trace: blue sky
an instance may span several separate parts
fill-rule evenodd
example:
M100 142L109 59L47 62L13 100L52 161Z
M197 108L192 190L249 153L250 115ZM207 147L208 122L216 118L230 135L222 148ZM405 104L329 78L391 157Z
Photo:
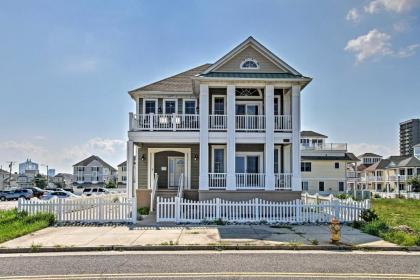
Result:
M332 142L348 142L352 151L356 153L372 151L387 155L398 152L398 123L404 120L420 116L420 0L311 1L56 1L9 1L1 0L0 5L0 163L4 169L8 160L19 162L28 157L39 163L46 163L60 171L71 171L71 165L93 152L115 165L124 160L129 112L134 110L134 104L127 94L129 90L207 62L213 62L251 35L303 74L313 77L313 81L302 93L302 127L329 135Z

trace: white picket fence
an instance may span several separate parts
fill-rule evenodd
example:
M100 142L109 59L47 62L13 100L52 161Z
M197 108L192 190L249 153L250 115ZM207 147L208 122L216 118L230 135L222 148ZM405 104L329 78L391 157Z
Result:
M208 221L222 220L228 222L238 222L242 223L251 222L286 223L322 223L329 222L334 216L342 222L351 222L355 220L360 220L361 211L370 207L369 201L352 201L348 200L344 201L337 200L321 202L319 204L309 203L304 203L300 200L296 200L287 202L271 202L256 198L249 201L228 201L217 198L205 201L194 201L177 197L165 198L161 197L157 197L157 222L197 223Z
M105 196L85 197L70 199L62 199L60 198L48 200L39 200L35 199L29 200L20 199L18 202L18 211L24 211L30 214L34 214L42 212L54 214L57 222L96 222L100 223L109 222L136 222L137 216L135 199L127 198L126 196L116 195L103 195Z
M391 199L398 198L398 196L405 197L403 198L410 199L415 199L420 200L420 193L406 192L400 192L400 194L397 193L399 192L376 192L372 191L372 195L376 195L382 198L389 198Z

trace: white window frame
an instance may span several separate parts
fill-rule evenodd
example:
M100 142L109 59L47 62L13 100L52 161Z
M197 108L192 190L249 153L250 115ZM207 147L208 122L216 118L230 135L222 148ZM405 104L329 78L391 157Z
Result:
M264 115L262 111L262 101L258 101L242 100L237 100L235 104L235 116L236 114L236 105L246 105L244 106L251 105L256 105L258 108L258 115L256 116ZM247 111L247 109L245 109L245 114ZM247 115L246 113L245 115Z
M166 113L166 102L169 101L175 101L175 114L177 114L178 110L178 100L175 98L166 98L164 99L163 100L163 104L162 102L163 107L163 111L162 109L163 114L168 114L170 113ZM170 114L172 114L171 112Z
M235 162L237 157L257 156L259 157L259 168L258 173L264 173L264 160L263 155L264 157L264 152L236 152L235 155ZM247 162L245 159L245 172L247 169ZM236 174L236 169L235 172Z
M224 100L224 114L222 115L227 115L227 107L226 100L227 102L226 95L213 95L212 98L212 115L215 115L215 98L223 98Z
M185 110L186 108L185 103L189 101L194 101L194 114L192 115L197 114L197 100L195 99L183 99L182 104L182 111L184 115L186 115Z
M226 173L227 171L227 165L226 167L227 161L227 149L226 145L212 145L211 148L211 173L214 173L214 166L215 162L214 157L215 153L215 149L223 149L224 151L224 172L222 173Z
M302 181L302 191L309 191L309 181L303 180ZM306 184L306 190L305 190L303 185Z
M145 107L146 101L155 101L155 114L158 114L158 99L154 98L146 98L144 99L143 100L143 105L142 103L143 110L144 111L142 111L144 115L146 114L145 110L146 106Z

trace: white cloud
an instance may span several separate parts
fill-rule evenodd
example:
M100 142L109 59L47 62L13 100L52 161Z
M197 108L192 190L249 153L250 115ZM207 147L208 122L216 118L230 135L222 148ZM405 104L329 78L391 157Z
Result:
M385 10L389 12L401 13L409 11L416 6L420 4L420 1L416 0L374 0L368 3L364 8L365 12L368 13L372 14L380 12L381 10Z
M0 162L0 165L6 166L6 161L13 161L17 163L29 158L40 164L48 164L50 168L54 168L59 172L72 172L72 165L77 162L89 156L94 154L101 157L112 165L116 165L126 158L126 142L119 139L96 138L92 138L85 143L80 145L65 147L53 148L43 141L41 142L37 141L32 143L28 141L12 141L0 142L0 159L4 160L4 162Z
M70 58L64 65L64 69L69 72L84 73L88 73L96 71L96 70L98 66L98 62L96 59L90 58Z
M413 44L399 50L396 55L397 57L404 58L412 56L416 53L416 49L420 47L420 44Z
M376 29L372 29L368 34L360 36L355 39L349 40L345 48L346 51L355 53L356 61L358 64L366 60L366 59L389 55L393 53L390 42L391 36L385 33L380 32Z
M407 21L403 20L398 22L397 22L393 24L393 27L394 31L399 32L404 32L408 30L409 28L409 23L408 25Z
M397 147L392 147L384 145L371 144L367 143L359 143L355 144L349 144L348 147L349 152L353 153L357 156L364 153L369 152L375 153L380 155L384 157L385 158L391 155L399 155L399 152Z
M359 22L360 20L360 15L357 9L356 8L352 8L351 11L350 9L346 16L346 20L351 21L355 23Z

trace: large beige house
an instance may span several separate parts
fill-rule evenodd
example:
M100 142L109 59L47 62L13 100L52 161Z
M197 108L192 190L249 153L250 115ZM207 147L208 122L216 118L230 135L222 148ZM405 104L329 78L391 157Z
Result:
M127 181L128 193L132 196L137 196L139 206L150 204L151 192L160 196L175 195L181 185L184 189L184 197L196 200L204 200L216 197L234 200L244 200L257 197L265 199L279 201L299 198L302 190L301 180L300 139L300 100L301 92L311 80L297 71L253 38L251 36L214 63L201 65L151 84L133 90L128 93L136 105L135 112L129 114L127 170ZM138 183L133 183L136 174Z
M348 171L350 165L355 165L358 159L355 155L347 151L347 144L343 143L326 143L328 136L312 131L301 131L301 160L302 190L310 193L331 194L343 193L347 191L347 186L348 182L355 175Z

